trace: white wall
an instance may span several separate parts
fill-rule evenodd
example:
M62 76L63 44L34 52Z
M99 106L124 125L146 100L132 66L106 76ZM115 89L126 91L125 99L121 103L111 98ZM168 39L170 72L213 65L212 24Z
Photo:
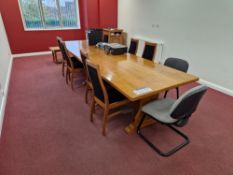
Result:
M118 10L119 18L118 27L123 29L128 33L129 37L142 36L151 39L161 40L164 44L163 53L163 61L168 57L178 57L188 60L190 64L189 72L194 74L205 80L226 88L228 92L233 94L233 0L119 0Z
M0 13L0 82L1 86L0 91L0 133L1 135L2 121L3 123L4 112L6 101L6 99L8 87L10 75L12 62L12 57L11 52L8 41L4 26L1 15Z

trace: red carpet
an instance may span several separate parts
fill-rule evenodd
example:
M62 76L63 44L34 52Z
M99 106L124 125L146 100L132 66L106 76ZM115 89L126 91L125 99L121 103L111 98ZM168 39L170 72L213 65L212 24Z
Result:
M205 96L199 107L197 112L193 115L188 125L181 129L190 137L191 143L185 148L173 156L168 158L164 158L159 156L140 139L136 134L130 135L125 134L123 128L130 122L131 117L126 115L112 120L109 124L107 137L101 136L101 118L95 115L95 124L89 123L89 106L84 103L84 88L76 88L75 93L65 84L65 80L61 75L61 66L53 64L51 56L38 56L17 59L14 61L11 79L8 99L2 135L0 142L0 175L125 175L129 174L136 175L218 175L233 175L233 98L210 89ZM166 147L176 143L177 139L172 135L168 129L157 124L151 128L146 129L149 135L157 137L152 140L156 140L159 145ZM190 85L180 89L183 91L194 85ZM101 115L101 110L97 110L97 114Z

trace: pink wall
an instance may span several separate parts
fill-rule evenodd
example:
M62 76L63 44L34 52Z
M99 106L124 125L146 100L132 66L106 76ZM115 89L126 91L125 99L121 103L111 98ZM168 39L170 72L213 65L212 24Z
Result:
M117 0L79 0L79 4L81 25L81 30L70 30L36 31L24 31L23 25L18 4L18 0L5 0L0 2L0 11L2 14L3 19L6 29L11 48L13 54L22 53L35 52L44 51L48 50L48 47L51 46L56 45L56 36L61 36L65 40L70 40L85 39L85 28L112 27L117 27Z

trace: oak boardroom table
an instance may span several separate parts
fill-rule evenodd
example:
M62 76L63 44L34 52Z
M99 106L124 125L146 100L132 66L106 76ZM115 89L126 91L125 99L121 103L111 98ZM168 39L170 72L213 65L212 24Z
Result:
M80 41L66 41L66 46L69 52L81 61L80 50L82 50L87 53L91 62L99 65L102 78L104 79L132 102L138 102L138 110L133 120L124 130L128 133L132 133L135 131L142 116L141 109L144 104L153 99L157 98L159 93L173 88L193 82L197 81L198 77L164 66L131 54L117 55L118 56L104 54L104 51L94 46L89 46L85 40ZM150 91L143 93L135 93L135 90L145 87L150 88ZM143 123L144 126L151 124L152 120L148 120Z

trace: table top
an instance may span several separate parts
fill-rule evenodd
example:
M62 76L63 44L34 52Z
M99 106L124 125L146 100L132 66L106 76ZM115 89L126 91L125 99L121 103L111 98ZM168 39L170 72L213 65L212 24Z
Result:
M130 100L135 101L155 96L159 93L175 87L197 81L199 77L170 68L154 62L144 59L135 55L130 54L118 55L108 55L104 53L104 51L94 46L89 46L85 40L81 41L66 41L66 46L69 51L81 61L80 50L81 50L87 53L91 62L99 65L100 67L101 76L120 92ZM136 93L134 91L142 88L149 88L149 91L141 94Z

